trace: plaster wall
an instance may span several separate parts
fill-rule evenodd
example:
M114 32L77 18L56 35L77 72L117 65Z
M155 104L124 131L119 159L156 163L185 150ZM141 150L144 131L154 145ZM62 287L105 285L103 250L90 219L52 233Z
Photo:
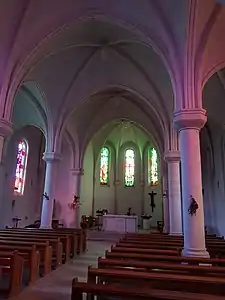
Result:
M53 211L53 219L57 219L66 227L73 227L75 219L74 211L70 210L68 204L72 202L74 193L72 189L72 185L71 183L72 177L70 171L72 165L71 161L72 155L71 147L64 137L62 143L61 154L62 156L60 161L56 163L56 174L55 197L55 203Z
M45 169L45 164L42 159L43 147L43 135L39 129L31 126L27 126L14 133L8 144L7 150L4 159L3 182L2 217L2 226L12 226L12 218L17 216L22 219L20 223L20 227L33 223L35 220L40 218L41 202L43 190ZM18 143L21 139L25 139L28 143L29 150L28 157L27 166L25 187L23 196L14 194L14 185L16 164L17 148ZM12 201L15 200L15 205L12 209Z
M225 235L224 223L225 201L225 159L225 142L223 132L221 128L218 124L211 122L210 125L210 131L212 138L212 143L204 144L204 147L202 147L202 178L204 194L203 196L204 204L205 225L210 233L216 233L220 235Z

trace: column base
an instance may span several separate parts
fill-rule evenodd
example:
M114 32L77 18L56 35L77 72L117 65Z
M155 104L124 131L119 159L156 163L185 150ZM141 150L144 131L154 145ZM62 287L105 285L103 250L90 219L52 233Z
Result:
M39 229L54 229L50 226L46 226L42 225L44 226L41 225Z
M169 234L169 230L167 228L163 228L163 233L165 234Z
M169 235L182 236L184 234L181 232L170 232Z
M190 249L184 248L182 251L182 256L193 257L199 257L206 258L210 258L210 257L209 253L205 250L207 249Z

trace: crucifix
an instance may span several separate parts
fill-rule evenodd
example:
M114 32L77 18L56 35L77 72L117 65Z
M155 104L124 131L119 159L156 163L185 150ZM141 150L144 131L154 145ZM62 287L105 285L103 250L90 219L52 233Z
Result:
M154 198L156 194L157 195L157 193L155 193L153 190L152 192L147 194L150 196L151 200L150 207L151 205L152 211L153 213L154 211L154 209L156 205L155 204Z

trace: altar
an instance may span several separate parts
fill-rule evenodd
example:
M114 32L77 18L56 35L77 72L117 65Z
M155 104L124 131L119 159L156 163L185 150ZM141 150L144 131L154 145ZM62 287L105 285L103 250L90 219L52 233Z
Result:
M136 232L138 228L138 217L134 215L135 216L122 215L118 215L106 214L108 215L103 215L103 225L102 230L105 231L109 231L123 233L128 233L126 232L132 233Z

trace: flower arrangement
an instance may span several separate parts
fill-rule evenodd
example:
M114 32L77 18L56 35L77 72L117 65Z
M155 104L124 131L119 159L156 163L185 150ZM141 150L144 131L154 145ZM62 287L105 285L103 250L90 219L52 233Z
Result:
M74 210L80 207L81 203L80 205L80 200L79 199L81 198L76 195L74 195L74 199L73 199L72 203L69 203L68 206L71 210Z

